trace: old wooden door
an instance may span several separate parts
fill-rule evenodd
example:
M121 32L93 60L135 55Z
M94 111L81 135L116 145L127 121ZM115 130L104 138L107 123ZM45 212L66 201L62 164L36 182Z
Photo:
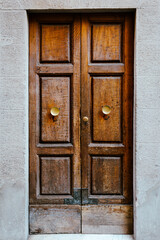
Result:
M106 13L104 14L31 14L29 18L30 22L30 83L29 87L30 97L30 233L133 233L133 210L132 201L133 183L132 179L133 119L133 25L133 13Z

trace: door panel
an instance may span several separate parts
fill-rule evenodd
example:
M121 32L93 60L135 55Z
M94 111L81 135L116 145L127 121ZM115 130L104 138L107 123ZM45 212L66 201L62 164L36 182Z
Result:
M81 171L80 148L80 120L79 116L80 110L80 16L64 14L31 14L30 17L30 233L79 233L81 229L81 216L80 212L81 194ZM59 109L59 115L54 117L51 113L51 109L55 107Z
M131 234L133 231L133 220L132 222L133 214L133 208L132 206L124 205L117 205L113 204L115 205L97 205L99 206L91 205L83 206L82 209L82 231L85 235L85 233L96 234L126 234Z
M77 206L53 205L41 205L39 206L35 205L31 205L30 208L30 233L33 234L46 234L57 233L55 234L62 233L80 233L81 229L81 225L79 223L81 220L81 210L80 206L75 205Z
M65 24L67 25L62 25L54 23L55 24L46 25L48 24L42 24L41 27L41 62L70 62L70 56L71 48L70 43L71 45L70 35L71 25Z
M132 179L133 119L133 21L133 15L128 13L82 14L55 14L30 14L29 18L30 24L30 81L29 85L30 99L30 233L118 233L133 233Z
M121 128L122 130L121 121L121 77L93 77L91 81L92 86L91 86L93 90L91 94L93 99L93 114L92 119L93 117L93 141L96 142L120 142L121 140ZM102 111L103 106L105 109L105 105L106 107L110 111L109 115L105 115Z
M82 119L87 116L88 122L82 120L81 133L82 178L82 233L124 233L132 231L132 150L132 119L133 77L133 18L128 14L108 14L104 15L100 14L84 15L82 19L82 39L81 43L82 51L82 58L81 67L82 71L81 86L81 113ZM114 215L108 204L115 204L115 211L117 214L119 224L114 220ZM110 112L104 115L103 109L104 105ZM125 227L120 227L120 222L125 222ZM113 219L114 223L111 223Z
M41 113L41 141L44 142L70 142L70 78L68 77L43 77L40 79L41 87L40 85L41 93L41 105L40 109ZM58 116L54 117L51 115L50 111L53 107L58 107L60 112Z
M41 186L41 194L67 194L71 194L71 173L70 169L71 163L71 158L69 157L41 157L40 162L41 176L40 174L41 180L40 178Z
M91 28L92 53L92 62L107 62L114 61L120 62L121 60L121 56L122 28L121 24L103 23L98 23L100 24L94 23L93 24Z
M92 179L91 184L91 194L95 195L112 194L122 194L122 179L121 174L122 168L121 163L122 159L119 157L106 157L92 156L91 159L91 168L92 172L91 179Z

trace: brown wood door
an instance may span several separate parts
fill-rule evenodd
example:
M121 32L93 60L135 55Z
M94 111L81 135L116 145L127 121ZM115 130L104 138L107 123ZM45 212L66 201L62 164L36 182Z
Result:
M132 113L133 105L133 14L104 13L106 14L30 14L30 83L29 87L30 95L30 233L133 233L133 209L132 202L133 183L132 179L133 119Z

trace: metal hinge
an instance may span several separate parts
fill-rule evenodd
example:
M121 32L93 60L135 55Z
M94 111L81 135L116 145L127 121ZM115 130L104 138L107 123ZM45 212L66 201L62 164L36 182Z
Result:
M98 199L89 198L88 195L88 189L82 189L82 205L91 204L98 204Z
M74 189L73 192L73 199L66 199L64 200L64 204L75 205L80 205L95 204L97 205L98 203L98 199L89 198L88 195L88 189Z
M73 199L66 199L64 200L64 204L75 205L81 205L81 189L73 189Z

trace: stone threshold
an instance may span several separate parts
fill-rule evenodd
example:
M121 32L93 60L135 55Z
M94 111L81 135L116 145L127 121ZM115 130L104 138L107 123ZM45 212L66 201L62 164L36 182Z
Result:
M121 235L103 234L39 234L37 235L29 235L29 236L28 240L134 240L134 239L133 235Z

